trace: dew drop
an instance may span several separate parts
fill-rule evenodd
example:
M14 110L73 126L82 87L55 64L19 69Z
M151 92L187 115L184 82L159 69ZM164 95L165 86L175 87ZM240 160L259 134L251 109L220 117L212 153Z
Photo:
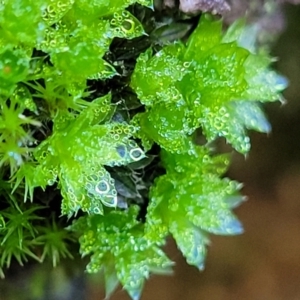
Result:
M95 189L97 193L98 192L100 194L105 194L109 192L110 188L110 187L107 181L103 180L102 180L96 185Z
M100 208L98 207L94 207L93 210L94 213L97 214L102 214L102 212Z
M141 159L141 158L144 154L144 152L139 148L133 148L135 149L131 149L129 153L130 158L135 161L137 161Z
M117 201L117 196L106 196L108 197L104 197L106 198L101 200L103 204L109 207L116 207L117 205L118 199Z

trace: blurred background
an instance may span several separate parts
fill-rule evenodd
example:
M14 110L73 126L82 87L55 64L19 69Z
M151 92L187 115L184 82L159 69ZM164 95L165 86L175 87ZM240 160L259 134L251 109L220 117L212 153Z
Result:
M248 300L300 300L300 294L300 6L287 3L274 6L269 4L281 1L227 1L232 5L232 9L224 18L229 24L234 19L247 13L249 21L259 23L264 30L265 39L270 38L272 56L279 59L273 66L289 80L289 86L284 93L286 104L272 103L264 107L273 129L269 136L257 133L251 133L252 149L246 158L235 153L232 154L232 164L227 176L244 183L243 194L249 197L235 212L244 226L245 232L242 236L228 237L211 236L205 270L201 272L187 264L171 239L165 248L170 258L177 262L172 276L153 276L147 281L141 300L155 299L162 300L233 300L237 299ZM82 277L83 264L76 269L70 261L71 268L53 268L45 266L34 266L10 271L7 280L0 282L0 300L28 299L49 300L94 300L105 299L100 276ZM120 287L110 299L114 300L129 300L127 294ZM38 280L44 284L37 284Z

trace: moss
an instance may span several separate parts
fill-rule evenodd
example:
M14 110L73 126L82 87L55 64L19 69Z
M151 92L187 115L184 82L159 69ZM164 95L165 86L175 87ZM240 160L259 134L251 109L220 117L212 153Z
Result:
M72 257L76 243L80 243L80 254L91 258L87 272L105 272L108 297L120 281L133 299L139 299L145 280L152 273L169 272L172 264L161 249L168 235L172 234L188 263L203 269L209 233L229 235L242 233L242 227L232 212L231 199L236 199L241 185L223 176L230 162L227 155L214 155L209 143L222 136L238 151L245 154L250 150L247 128L269 133L270 127L258 103L278 100L284 85L281 77L268 68L272 60L267 55L247 44L243 22L239 21L223 33L221 20L207 14L202 16L199 23L187 39L167 43L165 31L160 41L153 14L146 6L152 7L151 1L98 1L72 0L62 2L53 0L25 1L9 0L0 3L0 163L1 167L0 234L0 276L14 259L21 264L29 258L41 261L48 259L56 266L62 257ZM201 146L193 143L197 129L202 129L207 143ZM145 34L145 28L149 29L150 38ZM182 26L185 31L192 26Z

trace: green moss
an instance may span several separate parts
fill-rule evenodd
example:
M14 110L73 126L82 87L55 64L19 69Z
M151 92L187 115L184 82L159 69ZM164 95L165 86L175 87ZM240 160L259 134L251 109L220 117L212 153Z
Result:
M189 148L188 144L183 140L185 136L191 135L195 129L201 127L207 139L211 141L220 136L225 137L230 144L238 151L245 154L250 150L250 142L244 128L268 132L269 128L267 122L256 101L264 102L278 100L280 96L281 86L277 84L281 79L273 72L268 69L270 59L264 54L258 54L252 53L241 45L238 39L242 34L240 27L235 24L227 31L231 32L222 38L220 20L215 21L210 15L204 15L197 27L190 37L186 44L178 43L164 48L153 56L148 52L140 56L132 77L131 85L135 90L147 109L139 118L143 134L157 143L167 150L175 152L187 152ZM253 124L247 120L248 108L257 115ZM235 41L229 38L235 36Z
M203 15L197 27L185 41L178 41L162 46L165 36L157 43L146 35L144 28L152 28L155 23L148 8L142 6L152 7L152 1L97 1L71 0L7 1L0 2L0 157L1 175L0 190L2 197L0 201L0 277L14 258L21 264L31 258L40 262L49 259L55 267L63 257L72 257L75 252L73 245L79 243L81 256L90 256L87 272L104 272L108 297L120 282L134 300L139 298L145 281L151 273L169 272L172 264L161 249L168 235L172 235L188 263L203 269L209 234L240 234L243 228L232 212L231 199L241 199L238 193L240 184L223 176L230 162L227 155L213 155L208 145L218 137L223 137L238 151L245 154L250 150L247 128L269 133L270 127L260 107L260 102L279 100L285 81L269 68L272 59L245 43L243 22L238 21L223 34L221 20L209 15ZM194 144L196 129L201 129L208 143L203 146ZM156 38L160 31L153 28Z

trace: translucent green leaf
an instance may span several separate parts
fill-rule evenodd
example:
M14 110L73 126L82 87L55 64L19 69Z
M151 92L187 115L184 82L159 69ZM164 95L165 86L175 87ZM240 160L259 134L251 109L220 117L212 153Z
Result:
M69 36L73 33L66 27L68 26L62 24L58 25L56 24L55 26L47 28L45 31L45 35L44 35L43 39L41 39L37 45L37 49L44 51L45 53L54 52L58 53L61 52L65 52L69 50L69 46L68 44Z
M244 49L237 47L235 43L230 44L221 44L210 50L208 54L204 56L199 60L199 64L195 68L195 74L193 74L192 81L190 84L194 84L194 88L198 90L201 95L201 102L208 106L240 98L241 93L248 87L245 77L245 72L244 63L249 53ZM184 80L182 84L186 83ZM189 76L187 76L188 81Z
M210 232L215 234L222 235L234 235L243 233L243 229L242 225L233 214L226 214L222 219L220 215L220 226L215 228L210 228Z
M170 231L175 240L178 247L186 259L189 264L197 267L198 269L203 270L204 268L204 263L207 251L206 247L208 243L208 239L205 233L198 228L192 225L187 225L179 223L177 224L175 220L170 226Z
M228 168L230 161L229 156L225 154L212 157L208 149L204 147L200 147L192 144L190 144L188 152L184 153L171 153L167 151L161 150L161 158L164 166L168 172L173 173L183 173L208 174L223 175Z
M260 29L258 25L258 24L255 23L250 25L245 26L237 42L242 47L248 50L252 53L256 53L257 51L257 40L259 33Z
M264 114L259 104L255 102L243 101L237 101L231 103L230 106L232 110L232 115L236 115L240 122L241 123L248 129L252 129L261 132L269 133L271 131L271 127Z
M104 276L105 280L105 295L107 300L115 290L117 287L119 283L119 280L117 276L115 268L113 265L111 266L108 265L103 267Z
M221 34L222 24L221 20L214 21L212 15L206 14L202 16L198 25L191 35L187 43L187 48L184 59L188 61L194 60L198 61L202 56L206 52L212 48L220 43L221 39Z
M44 9L42 16L43 16L43 19L48 26L49 26L59 21L72 7L75 2L75 0L64 0L63 2L59 1L51 1L51 3L47 3L47 5Z
M242 18L237 20L233 23L232 23L224 34L222 38L222 43L230 43L238 41L244 31L246 23L246 19Z
M80 165L75 169L73 163L72 167L67 165L62 165L61 168L62 173L60 177L60 186L62 195L64 199L63 200L61 209L63 214L70 216L77 213L80 208L85 211L91 214L102 214L103 212L102 203L111 206L116 205L115 201L111 204L112 199L115 199L115 195L113 195L113 190L116 195L113 183L109 182L110 176L101 166L95 167L87 174L83 173L83 169ZM112 197L104 197L107 195L103 195L103 188L98 192L97 188L99 184L105 186L105 192L109 194ZM92 175L92 178L88 177ZM106 176L108 180L105 180Z
M77 128L79 127L84 128L101 123L107 120L108 116L112 114L114 112L114 108L111 104L111 94L110 94L105 95L105 96L93 99L93 101L91 102L86 102L86 107L80 114L77 118L76 121Z
M208 141L212 141L217 137L225 137L228 142L238 151L242 153L247 153L250 149L250 140L245 131L243 121L240 119L238 119L235 111L231 110L230 104L220 107L216 106L212 108L202 107L202 120L201 124L205 135Z
M123 11L119 13L117 12L113 13L113 17L110 21L110 28L111 32L110 34L114 37L124 38L131 39L139 36L145 34L144 30L141 23L131 14L127 11Z
M191 201L194 204L189 204L186 208L186 213L191 222L196 226L211 233L218 234L240 234L242 231L242 227L235 217L231 212L230 207L227 201L227 198L235 194L239 189L239 185L233 181L219 180L211 176L206 178L202 176L202 180L198 182L203 181L200 188L195 185L187 188L187 193L190 193Z
M245 77L248 83L248 87L244 93L242 94L241 98L250 100L267 101L275 101L280 99L279 92L283 90L287 85L287 81L282 77L281 77L273 71L269 70L268 67L271 61L269 57L263 56L258 56L250 55L245 62L245 70L246 72Z
M249 129L253 129L260 132L270 132L270 126L258 104L254 102L244 101L234 101L219 108L215 106L214 110L205 108L203 106L203 119L202 125L206 136L209 141L213 140L219 136L225 137L228 142L238 151L242 153L247 153L250 148L250 140L246 133L245 128Z

